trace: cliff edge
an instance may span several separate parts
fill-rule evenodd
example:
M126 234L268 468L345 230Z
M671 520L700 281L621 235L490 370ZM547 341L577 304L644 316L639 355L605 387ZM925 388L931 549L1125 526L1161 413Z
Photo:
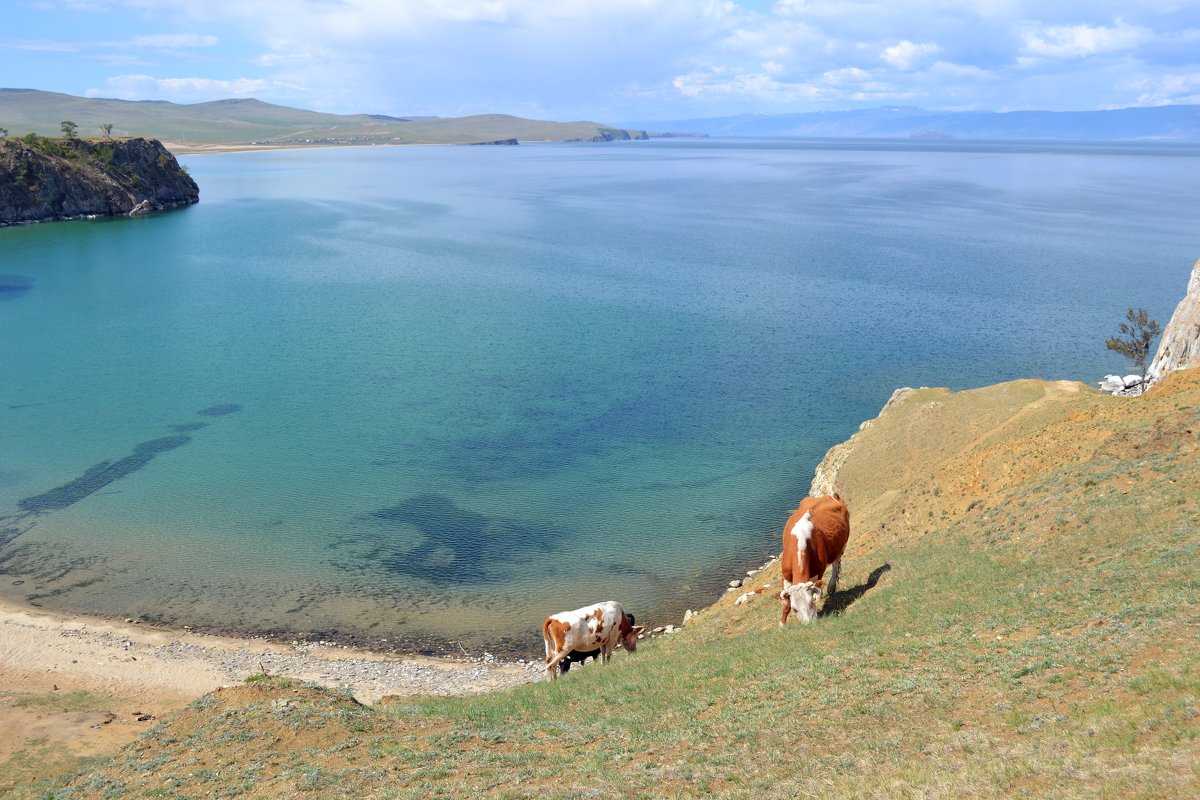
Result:
M95 216L135 215L198 202L200 189L168 150L158 141L141 138L97 141L77 139L56 139L30 135L21 138L0 140L0 226L24 223Z
M1156 382L1169 373L1177 370L1200 367L1200 258L1193 267L1185 296L1177 306L1162 336L1158 350L1148 370L1152 382Z

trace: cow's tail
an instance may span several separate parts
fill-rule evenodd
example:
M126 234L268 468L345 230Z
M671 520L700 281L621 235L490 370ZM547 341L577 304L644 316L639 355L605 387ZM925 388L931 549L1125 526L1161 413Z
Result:
M550 629L551 617L546 617L542 624L542 629L545 646L545 657L548 665L556 648L556 644L552 642L552 636Z

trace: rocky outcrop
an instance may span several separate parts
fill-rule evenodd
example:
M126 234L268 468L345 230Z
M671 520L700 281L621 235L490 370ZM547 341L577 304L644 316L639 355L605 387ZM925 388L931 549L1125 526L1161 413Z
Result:
M1156 354L1148 370L1151 382L1157 381L1171 372L1200 366L1200 259L1193 268L1184 299L1179 303L1164 331Z
M648 140L651 136L644 130L602 129L601 133L595 136L585 139L572 139L566 141L595 143L602 142L640 140Z
M0 226L33 222L95 216L137 215L198 202L199 192L197 185L167 149L159 141L142 139L92 141L77 139L56 139L32 136L0 140Z
M833 495L838 487L838 472L849 457L858 441L862 432L869 429L893 407L903 402L918 390L908 387L902 387L895 390L874 420L867 420L860 424L858 432L845 441L836 445L829 450L816 468L809 492L811 496Z

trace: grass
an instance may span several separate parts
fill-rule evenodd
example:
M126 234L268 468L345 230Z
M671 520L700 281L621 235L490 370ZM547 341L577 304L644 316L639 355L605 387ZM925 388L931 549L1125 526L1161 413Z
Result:
M36 694L17 693L6 698L14 707L49 712L72 712L102 710L111 705L111 699L85 690L75 690Z
M1200 578L1199 373L1138 401L1118 401L1021 383L990 405L984 393L915 395L863 432L839 477L856 525L840 589L816 624L777 627L777 605L765 596L739 607L727 596L681 632L553 682L470 698L422 698L368 709L342 693L265 676L207 696L92 772L61 782L44 796L426 798L451 797L621 797L1058 798L1188 798L1200 795ZM907 449L925 425L940 433L936 457ZM761 576L778 583L777 565ZM919 410L932 397L938 412Z
M82 755L62 742L41 737L28 740L6 754L0 749L0 798L42 798L62 780L61 774L73 773L104 761L99 757ZM28 711L39 718L106 710L111 703L111 699L84 690L48 692L42 694L22 693L0 693L0 704ZM13 736L19 735L17 730L7 729Z

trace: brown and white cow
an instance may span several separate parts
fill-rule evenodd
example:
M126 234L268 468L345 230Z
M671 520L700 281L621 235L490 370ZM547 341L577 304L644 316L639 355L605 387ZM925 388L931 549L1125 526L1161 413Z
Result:
M553 614L545 619L542 626L546 652L546 669L552 680L557 678L559 665L574 651L585 651L598 650L601 661L606 663L617 645L621 644L630 652L635 652L639 635L644 631L644 626L634 626L633 616L626 613L620 604L614 601L605 601L570 611Z
M803 624L811 622L817 616L817 600L822 595L823 575L827 566L832 565L830 580L824 594L835 592L841 565L841 557L850 533L849 510L836 492L833 496L806 497L789 518L783 529L783 552L782 559L783 589L778 595L782 603L781 625L785 624L791 611L795 611Z

